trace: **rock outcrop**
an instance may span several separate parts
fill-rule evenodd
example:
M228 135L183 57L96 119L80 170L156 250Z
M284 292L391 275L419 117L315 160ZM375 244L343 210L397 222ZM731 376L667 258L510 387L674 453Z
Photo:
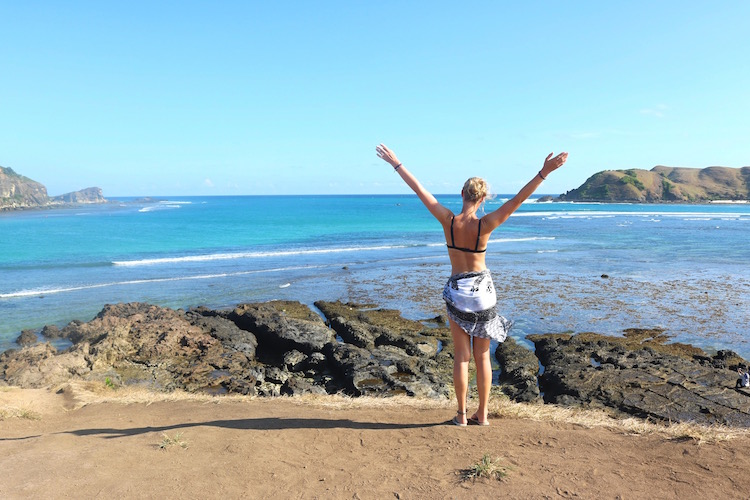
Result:
M179 389L217 393L228 392L268 396L299 393L398 394L447 397L452 380L452 351L442 347L450 342L448 329L430 327L401 318L398 312L384 310L361 312L347 304L320 303L326 310L335 313L336 327L344 331L344 325L367 332L371 340L364 348L340 339L322 318L298 302L276 301L256 304L243 304L228 312L197 308L186 311L169 309L141 303L108 305L90 322L73 321L61 329L46 326L41 333L70 340L74 345L59 354L47 343L0 354L0 379L11 385L38 387L63 382L72 376L96 380L107 380L116 385L143 384L157 390Z
M403 318L398 311L377 308L371 305L320 301L315 304L325 319L305 305L287 300L241 305L229 310L214 310L203 307L182 311L141 303L108 305L90 322L73 321L61 329L52 326L41 329L42 337L68 339L73 345L60 353L48 343L35 343L37 332L25 331L21 342L31 345L0 354L0 383L29 387L41 387L62 383L74 378L105 381L116 386L137 384L160 390L181 389L194 392L235 393L265 396L344 393L352 396L401 394L445 398L451 394L454 345L444 319L415 321ZM661 330L627 330L624 337L610 337L591 333L534 335L527 337L535 344L535 353L510 338L494 352L500 364L499 380L492 390L517 401L610 409L614 413L667 421L682 421L740 426L750 426L750 391L735 388L738 368L749 363L729 350L710 356L694 346L668 342Z
M559 334L529 336L536 346L536 353L545 369L540 379L540 386L546 402L567 405L609 408L624 414L665 421L688 421L706 424L721 424L739 426L750 426L750 396L742 391L734 390L738 366L748 363L730 351L721 351L714 356L709 356L700 349L684 344L665 344L666 338L660 330L627 330L625 338L617 338L588 333L575 335Z
M750 200L750 167L735 168L721 167L710 167L702 169L657 166L649 171L640 169L618 170L606 170L593 175L581 186L560 196L558 200L565 201L634 202L702 202L716 200Z
M499 345L495 352L495 356L501 367L501 371L499 379L499 390L513 400L523 402L541 402L541 398L538 381L539 365L539 360L533 352L517 343L512 337L508 337L505 342Z
M64 204L93 204L106 203L107 201L103 196L102 189L97 187L90 187L85 189L53 197L50 199L50 203L55 204L63 203Z
M87 188L82 190L54 197L49 197L45 185L18 174L10 168L0 167L0 211L52 207L73 204L107 203L107 201L103 196L101 189L96 187Z
M28 330L23 330L19 336L16 340L16 344L20 346L27 346L35 344L38 341L36 333L32 330L26 329Z
M447 397L452 384L453 348L450 332L445 326L427 326L421 322L407 320L401 317L399 311L373 308L374 306L320 301L314 304L324 313L330 325L343 342L329 353L335 370L346 382L348 391L356 395L373 394L402 394L434 397L438 396Z

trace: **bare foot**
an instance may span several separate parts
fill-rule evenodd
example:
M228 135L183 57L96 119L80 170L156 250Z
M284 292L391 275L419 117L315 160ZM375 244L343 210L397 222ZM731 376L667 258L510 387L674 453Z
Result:
M468 424L466 416L466 411L461 412L457 410L456 415L452 420L453 425L461 426L465 426Z
M478 414L476 413L475 413L468 419L468 423L472 425L488 426L490 425L488 419L483 420L479 420Z

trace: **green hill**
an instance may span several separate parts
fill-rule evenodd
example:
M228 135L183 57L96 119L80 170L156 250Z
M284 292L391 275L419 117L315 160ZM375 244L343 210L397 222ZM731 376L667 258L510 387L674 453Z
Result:
M704 169L658 166L649 171L641 169L617 170L606 170L593 175L578 188L567 192L558 198L562 201L644 202L699 202L717 200L750 200L750 167L735 168L723 167L709 167Z

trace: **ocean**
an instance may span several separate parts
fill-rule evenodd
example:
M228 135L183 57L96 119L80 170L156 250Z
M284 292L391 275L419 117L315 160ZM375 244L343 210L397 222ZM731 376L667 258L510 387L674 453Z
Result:
M240 303L280 299L300 301L311 306L315 300L341 300L399 309L410 319L426 319L443 313L441 291L450 269L441 228L414 195L340 196L165 197L153 200L117 199L109 204L0 214L0 351L12 348L20 331L50 324L63 326L73 319L89 321L108 303L140 301L176 308L204 305L223 309ZM750 279L747 266L750 255L750 204L665 205L536 202L538 196L528 201L491 236L486 258L497 287L500 313L516 322L511 334L522 342L531 333L590 331L620 336L626 328L662 328L676 341L692 343L710 351L728 348L750 358ZM461 197L447 194L436 198L455 212L461 211ZM501 195L486 204L486 211L494 210L509 197Z

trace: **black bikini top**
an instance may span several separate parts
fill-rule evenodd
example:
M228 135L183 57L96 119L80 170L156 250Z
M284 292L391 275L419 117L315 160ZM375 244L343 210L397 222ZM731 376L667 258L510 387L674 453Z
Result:
M475 247L474 249L470 249L466 248L458 247L454 245L454 236L453 229L454 217L452 217L451 222L451 243L449 244L446 243L447 248L452 249L458 250L463 252L476 253L482 253L486 252L486 248L481 250L478 250L479 241L481 232L481 219L479 219L479 225Z

